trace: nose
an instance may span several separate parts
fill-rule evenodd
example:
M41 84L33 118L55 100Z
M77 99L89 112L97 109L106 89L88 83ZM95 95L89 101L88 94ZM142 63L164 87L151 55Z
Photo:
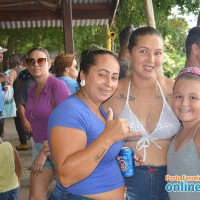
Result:
M155 60L155 55L153 53L149 53L149 57L148 57L150 62L154 62Z
M111 76L107 76L105 84L107 86L111 86L111 82L112 82Z
M183 106L187 106L188 104L187 99L186 98L182 98L181 105Z

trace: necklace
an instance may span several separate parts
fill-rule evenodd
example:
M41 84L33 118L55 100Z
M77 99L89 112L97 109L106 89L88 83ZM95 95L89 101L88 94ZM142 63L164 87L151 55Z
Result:
M132 85L131 83L131 87L134 97L134 102L139 116L140 120L141 123L144 128L147 129L146 126L145 126L140 113L139 108L136 101L136 96ZM156 82L155 93L155 95L151 104L150 110L148 118L147 125L151 120L151 115L154 102L156 98L156 96L158 86Z

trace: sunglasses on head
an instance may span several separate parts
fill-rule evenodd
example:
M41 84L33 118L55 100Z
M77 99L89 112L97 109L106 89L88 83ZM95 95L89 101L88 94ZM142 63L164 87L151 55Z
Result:
M30 66L34 66L37 61L38 66L39 65L40 66L44 66L46 64L46 60L48 59L44 58L39 58L36 60L32 58L27 58L26 61L27 65Z

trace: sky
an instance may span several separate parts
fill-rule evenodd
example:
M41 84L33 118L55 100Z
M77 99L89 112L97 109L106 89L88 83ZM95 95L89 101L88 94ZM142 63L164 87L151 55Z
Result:
M173 8L172 11L172 12L176 14L176 16L180 17L184 17L188 23L189 27L190 28L191 28L197 25L198 18L199 17L191 13L187 15L180 15L178 10L178 6L177 6Z

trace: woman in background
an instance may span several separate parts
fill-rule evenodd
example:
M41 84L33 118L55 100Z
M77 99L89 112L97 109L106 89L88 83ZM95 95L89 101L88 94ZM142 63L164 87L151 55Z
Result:
M33 49L28 52L28 57L26 61L28 69L31 74L35 79L36 83L30 87L29 92L25 113L26 117L31 125L33 135L34 145L32 156L33 163L31 168L30 177L30 193L29 200L46 200L46 195L48 191L50 185L54 178L54 174L51 163L48 157L49 153L47 150L48 149L47 136L47 130L49 117L53 109L63 101L71 94L68 88L64 82L57 79L51 75L50 76L49 70L51 66L50 58L47 50L39 47Z
M79 89L79 85L77 81L76 81L78 74L78 68L76 60L76 56L72 54L63 54L59 55L55 58L54 65L55 74L57 78L64 81L69 88L71 93L72 94L76 93Z

